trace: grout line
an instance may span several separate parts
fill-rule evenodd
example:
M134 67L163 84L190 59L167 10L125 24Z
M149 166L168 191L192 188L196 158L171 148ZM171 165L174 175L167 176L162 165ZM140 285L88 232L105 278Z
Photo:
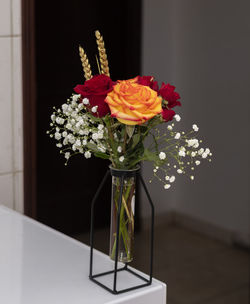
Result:
M12 185L13 197L13 208L15 211L16 207L16 177L14 172L15 170L15 145L14 134L15 136L14 127L14 123L15 119L14 110L15 109L14 104L14 90L13 86L14 82L14 49L13 30L13 0L10 0L10 17L11 37L10 39L11 43L11 114L12 140L12 173L13 181Z
M12 174L23 173L23 170L12 170L14 171L10 171L2 172L1 171L0 176L8 175Z
M9 35L0 35L0 38L8 38L21 37L21 34L13 34ZM12 29L11 30L12 32Z

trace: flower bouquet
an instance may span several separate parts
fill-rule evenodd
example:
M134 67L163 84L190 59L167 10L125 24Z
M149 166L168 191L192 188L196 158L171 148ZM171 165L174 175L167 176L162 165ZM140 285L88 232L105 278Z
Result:
M111 80L106 51L103 38L97 30L95 34L99 53L99 60L96 56L99 74L93 75L87 56L83 48L79 47L80 56L86 81L82 84L76 85L74 93L59 109L55 108L51 118L51 130L47 132L57 141L56 145L64 156L67 164L69 159L75 155L80 154L87 159L93 156L110 160L112 172L121 171L131 172L138 169L140 164L146 160L153 163L152 179L156 178L163 183L164 189L169 189L174 181L176 174L188 174L193 181L195 167L199 165L204 158L210 160L211 153L209 148L200 147L201 140L197 139L198 126L193 123L191 131L186 132L176 129L175 125L181 118L173 109L181 105L180 96L175 90L174 86L163 82L160 86L153 76L139 76L126 80ZM112 198L112 212L110 256L114 259L116 248L116 216L118 209L118 201L121 193L122 203L120 212L119 233L119 260L125 262L132 261L134 220L135 177L128 174L124 181L124 186L122 190L119 175L113 175ZM164 126L159 129L160 125ZM147 140L151 136L151 140Z

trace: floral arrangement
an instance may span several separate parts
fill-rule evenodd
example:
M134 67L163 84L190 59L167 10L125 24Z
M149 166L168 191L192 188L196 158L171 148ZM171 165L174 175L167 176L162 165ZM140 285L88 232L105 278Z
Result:
M180 121L181 117L173 109L181 105L180 96L175 90L174 86L163 82L160 86L153 76L137 76L128 80L119 80L115 81L110 78L107 56L103 38L97 30L95 34L99 53L99 61L96 56L99 74L93 76L87 56L82 47L79 47L80 56L86 81L82 84L77 85L74 89L74 93L59 109L55 108L51 118L51 130L47 132L57 141L57 146L66 159L66 164L71 157L77 154L81 154L86 158L94 156L109 160L114 168L121 169L134 169L140 162L149 161L153 163L153 176L157 178L164 183L164 188L168 190L175 179L176 174L188 174L193 181L195 167L199 165L204 158L210 160L212 155L209 148L199 147L202 141L197 139L198 126L194 123L190 132L176 130L175 123ZM164 125L160 130L156 128L160 125ZM144 140L151 136L152 141Z

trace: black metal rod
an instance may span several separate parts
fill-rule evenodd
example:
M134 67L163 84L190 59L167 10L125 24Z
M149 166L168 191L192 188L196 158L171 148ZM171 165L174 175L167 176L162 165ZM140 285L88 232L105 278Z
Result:
M144 181L140 173L139 174L139 178L142 184L146 194L151 207L151 235L150 252L150 283L152 283L153 269L153 259L154 251L153 253L154 241L154 205L151 198Z
M91 203L91 219L90 236L90 267L89 276L92 277L93 265L93 255L94 237L94 207L100 192L104 184L105 183L110 172L108 169L98 188Z
M118 290L114 290L108 287L97 280L93 278L90 278L91 280L97 284L113 294L119 294L123 293L137 289L145 287L151 285L151 283L150 282L139 285L138 285L128 288L117 291Z
M147 282L150 282L150 279L148 279L135 272L129 268L126 269L126 270L139 278Z
M152 283L147 283L140 285L136 285L136 286L121 290L115 293L119 294L130 291L141 288L145 287L150 285Z
M118 258L119 242L120 224L120 216L122 200L123 191L124 181L124 176L121 176L120 183L120 192L118 206L117 220L116 235L116 243L115 260L114 276L114 280L113 287L114 291L116 291L117 279L117 270Z
M90 277L91 280L106 290L112 293L113 294L118 294L118 292L113 290L100 282L92 277L91 279Z
M97 274L93 275L92 278L94 278L107 275L115 272L113 271L115 270L110 270L112 271L109 271ZM125 270L124 266L123 268L121 268L117 269L117 272Z

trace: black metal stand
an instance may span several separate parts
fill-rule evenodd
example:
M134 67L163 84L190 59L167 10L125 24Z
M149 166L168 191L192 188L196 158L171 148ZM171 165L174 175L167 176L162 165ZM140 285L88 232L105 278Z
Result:
M90 242L90 267L89 278L94 282L105 289L113 294L118 294L126 292L147 286L151 285L152 281L153 267L153 253L154 231L154 206L148 191L139 171L139 166L137 170L133 171L123 170L118 170L112 169L108 170L99 186L95 195L92 201L91 210L91 219ZM126 262L123 268L118 268L118 251L119 243L120 215L122 200L122 195L124 183L124 177L136 176L140 178L139 179L144 189L148 199L151 209L151 229L150 252L150 270L148 279L142 276L131 269ZM116 248L114 266L114 270L96 274L93 275L93 257L94 235L94 215L95 205L99 194L102 188L110 173L110 170L112 175L121 178L121 187L119 200L118 205L117 221L116 242L117 245ZM143 283L126 289L117 290L117 273L121 271L126 271L141 279ZM113 283L113 289L107 286L96 280L96 278L110 274L114 274Z

